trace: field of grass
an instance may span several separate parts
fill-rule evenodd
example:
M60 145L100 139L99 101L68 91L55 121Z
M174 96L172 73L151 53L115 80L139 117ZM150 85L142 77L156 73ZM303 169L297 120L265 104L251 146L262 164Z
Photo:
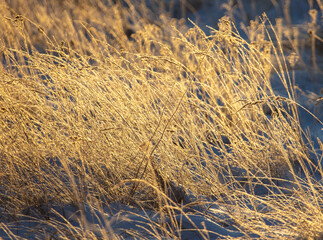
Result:
M9 239L189 239L193 232L196 239L234 238L245 239L323 239L322 138L310 139L310 133L301 128L298 111L304 108L296 102L293 74L288 72L295 59L285 57L277 28L272 26L265 15L248 27L249 40L242 38L230 18L224 17L206 33L191 21L190 26L182 19L171 19L168 2L150 1L148 7L141 1L129 1L71 0L65 1L14 0L0 1L0 238ZM275 73L284 89L284 95L277 95L272 86L271 77ZM323 129L322 119L308 113ZM192 227L185 230L184 223Z

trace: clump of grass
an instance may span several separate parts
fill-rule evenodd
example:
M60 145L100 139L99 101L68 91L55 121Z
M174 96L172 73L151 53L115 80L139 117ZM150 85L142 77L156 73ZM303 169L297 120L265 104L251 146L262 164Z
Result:
M265 23L255 26L256 37L251 44L241 38L228 18L222 18L217 29L212 29L209 37L197 26L188 29L179 21L171 20L163 15L153 24L141 17L137 5L105 5L95 0L93 6L84 2L79 5L68 2L51 3L34 10L18 1L24 14L20 15L17 7L4 4L0 28L8 30L1 37L0 137L1 141L0 159L0 208L7 221L25 216L33 217L51 227L46 234L64 238L97 238L95 231L89 227L84 208L85 203L95 213L103 213L111 203L120 203L158 212L162 219L171 218L169 223L154 221L147 215L150 228L144 227L142 231L126 233L133 237L149 236L171 238L180 236L181 228L176 218L176 214L182 214L194 204L201 206L200 214L207 214L208 198L226 207L234 225L245 234L256 234L262 238L305 237L317 237L323 230L321 226L322 186L312 175L323 175L319 157L310 159L309 151L314 151L313 146L306 146L303 141L304 134L299 124L296 104L293 98L291 82L284 73L287 69L281 59L282 51L275 47L266 33ZM73 206L79 214L77 227L65 216L61 216L62 221L55 220L60 213L55 210L57 206ZM288 97L276 96L271 87L270 75L274 70L280 75ZM128 235L119 235L117 230L108 227L109 221L101 223L98 230L103 237L123 238ZM128 16L133 18L135 32L130 37L125 30ZM3 219L1 227L9 236L16 236ZM61 11L60 4L67 4L69 11ZM201 229L197 229L205 239L209 236ZM190 200L188 191L199 198ZM259 211L260 204L269 210ZM277 226L286 232L276 230Z

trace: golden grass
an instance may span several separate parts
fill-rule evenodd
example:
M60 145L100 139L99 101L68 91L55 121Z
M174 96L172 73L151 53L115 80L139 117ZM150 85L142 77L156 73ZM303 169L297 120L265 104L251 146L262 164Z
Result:
M217 203L227 206L229 214L241 232L258 234L262 238L314 238L323 233L322 184L314 179L313 171L322 177L323 171L319 159L311 159L309 153L313 148L302 140L303 133L298 120L297 106L293 98L291 80L286 76L287 67L280 59L283 54L279 46L274 46L266 33L265 23L257 25L257 39L251 44L242 39L227 18L220 19L218 30L212 29L212 34L207 36L196 26L188 30L181 21L171 20L164 15L153 21L141 17L142 12L150 10L141 5L103 5L100 1L82 2L78 5L70 1L52 1L44 5L17 0L10 3L1 3L0 40L1 63L0 72L0 206L2 212L13 218L28 214L27 208L45 215L43 207L75 205L82 211L85 202L95 210L116 202L153 210L172 219L170 228L151 221L151 235L157 238L173 238L181 228L175 220L175 212L185 213L185 194L189 190L196 196L211 197ZM38 219L54 228L60 238L96 238L81 213L79 229L68 222ZM286 88L286 98L274 95L269 78L275 70ZM110 228L100 229L103 238L124 238ZM3 220L0 228L15 239L15 234ZM134 34L126 37L129 17L133 23ZM193 203L205 207L210 203L202 198ZM259 204L267 205L268 211L259 211ZM264 219L278 223L269 226ZM260 188L266 195L257 194ZM132 233L140 239L145 236ZM200 230L202 236L208 237Z

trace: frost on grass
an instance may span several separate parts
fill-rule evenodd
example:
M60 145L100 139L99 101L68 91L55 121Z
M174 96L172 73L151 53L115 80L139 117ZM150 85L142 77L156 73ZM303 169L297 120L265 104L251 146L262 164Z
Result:
M180 21L168 18L166 13L153 22L143 19L141 14L150 10L141 5L116 5L95 7L83 2L76 6L65 3L32 9L22 3L11 8L24 8L25 15L18 15L10 8L2 8L1 29L6 29L6 35L1 35L0 116L1 160L0 188L1 236L6 237L96 238L188 238L193 235L202 239L247 237L271 238L319 237L322 231L322 193L320 156L311 144L304 141L304 132L299 124L298 109L285 63L281 61L282 51L268 38L266 17L257 27L255 42L250 43L242 39L229 18L221 18L216 29L210 28L211 35L206 35L197 25L189 28ZM269 79L274 72L286 91L283 96L276 95ZM133 23L134 32L129 37L124 29ZM48 17L40 18L35 12L45 12ZM60 4L70 11L60 11Z

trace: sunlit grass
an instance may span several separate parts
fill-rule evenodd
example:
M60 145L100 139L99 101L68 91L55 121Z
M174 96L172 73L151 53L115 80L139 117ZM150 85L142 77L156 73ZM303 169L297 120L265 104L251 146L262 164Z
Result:
M189 29L180 21L172 20L163 15L153 23L140 17L140 11L150 11L142 6L138 9L129 3L130 9L115 5L108 7L95 0L96 5L64 3L68 10L62 11L59 6L62 2L32 8L17 0L25 12L18 12L2 6L0 27L1 31L0 118L0 208L4 217L0 226L10 236L15 237L15 233L6 222L19 219L25 214L48 226L47 237L96 239L100 235L104 238L138 237L176 238L181 230L175 214L187 215L187 209L194 205L201 206L193 209L205 215L211 200L226 207L235 227L245 234L257 234L261 239L270 238L318 237L322 230L322 184L314 179L313 172L321 178L323 173L319 158L309 158L314 147L304 143L305 135L300 126L291 83L280 46L274 46L265 29L266 20L258 25L256 41L250 43L241 38L229 18L222 18L217 29L212 29L208 37L197 25ZM122 234L109 226L109 220L93 229L86 218L85 204L95 214L114 202L160 213L160 221L150 221L150 226L141 231ZM79 226L72 225L71 219L60 216L61 222L52 217L60 215L56 208L74 206L80 213L78 217ZM270 75L273 71L277 73L286 89L285 97L275 95L270 82ZM126 35L127 17L134 21L134 32L130 37ZM209 235L199 228L201 235L207 239ZM168 225L161 221L170 218ZM149 213L142 218L151 219Z

